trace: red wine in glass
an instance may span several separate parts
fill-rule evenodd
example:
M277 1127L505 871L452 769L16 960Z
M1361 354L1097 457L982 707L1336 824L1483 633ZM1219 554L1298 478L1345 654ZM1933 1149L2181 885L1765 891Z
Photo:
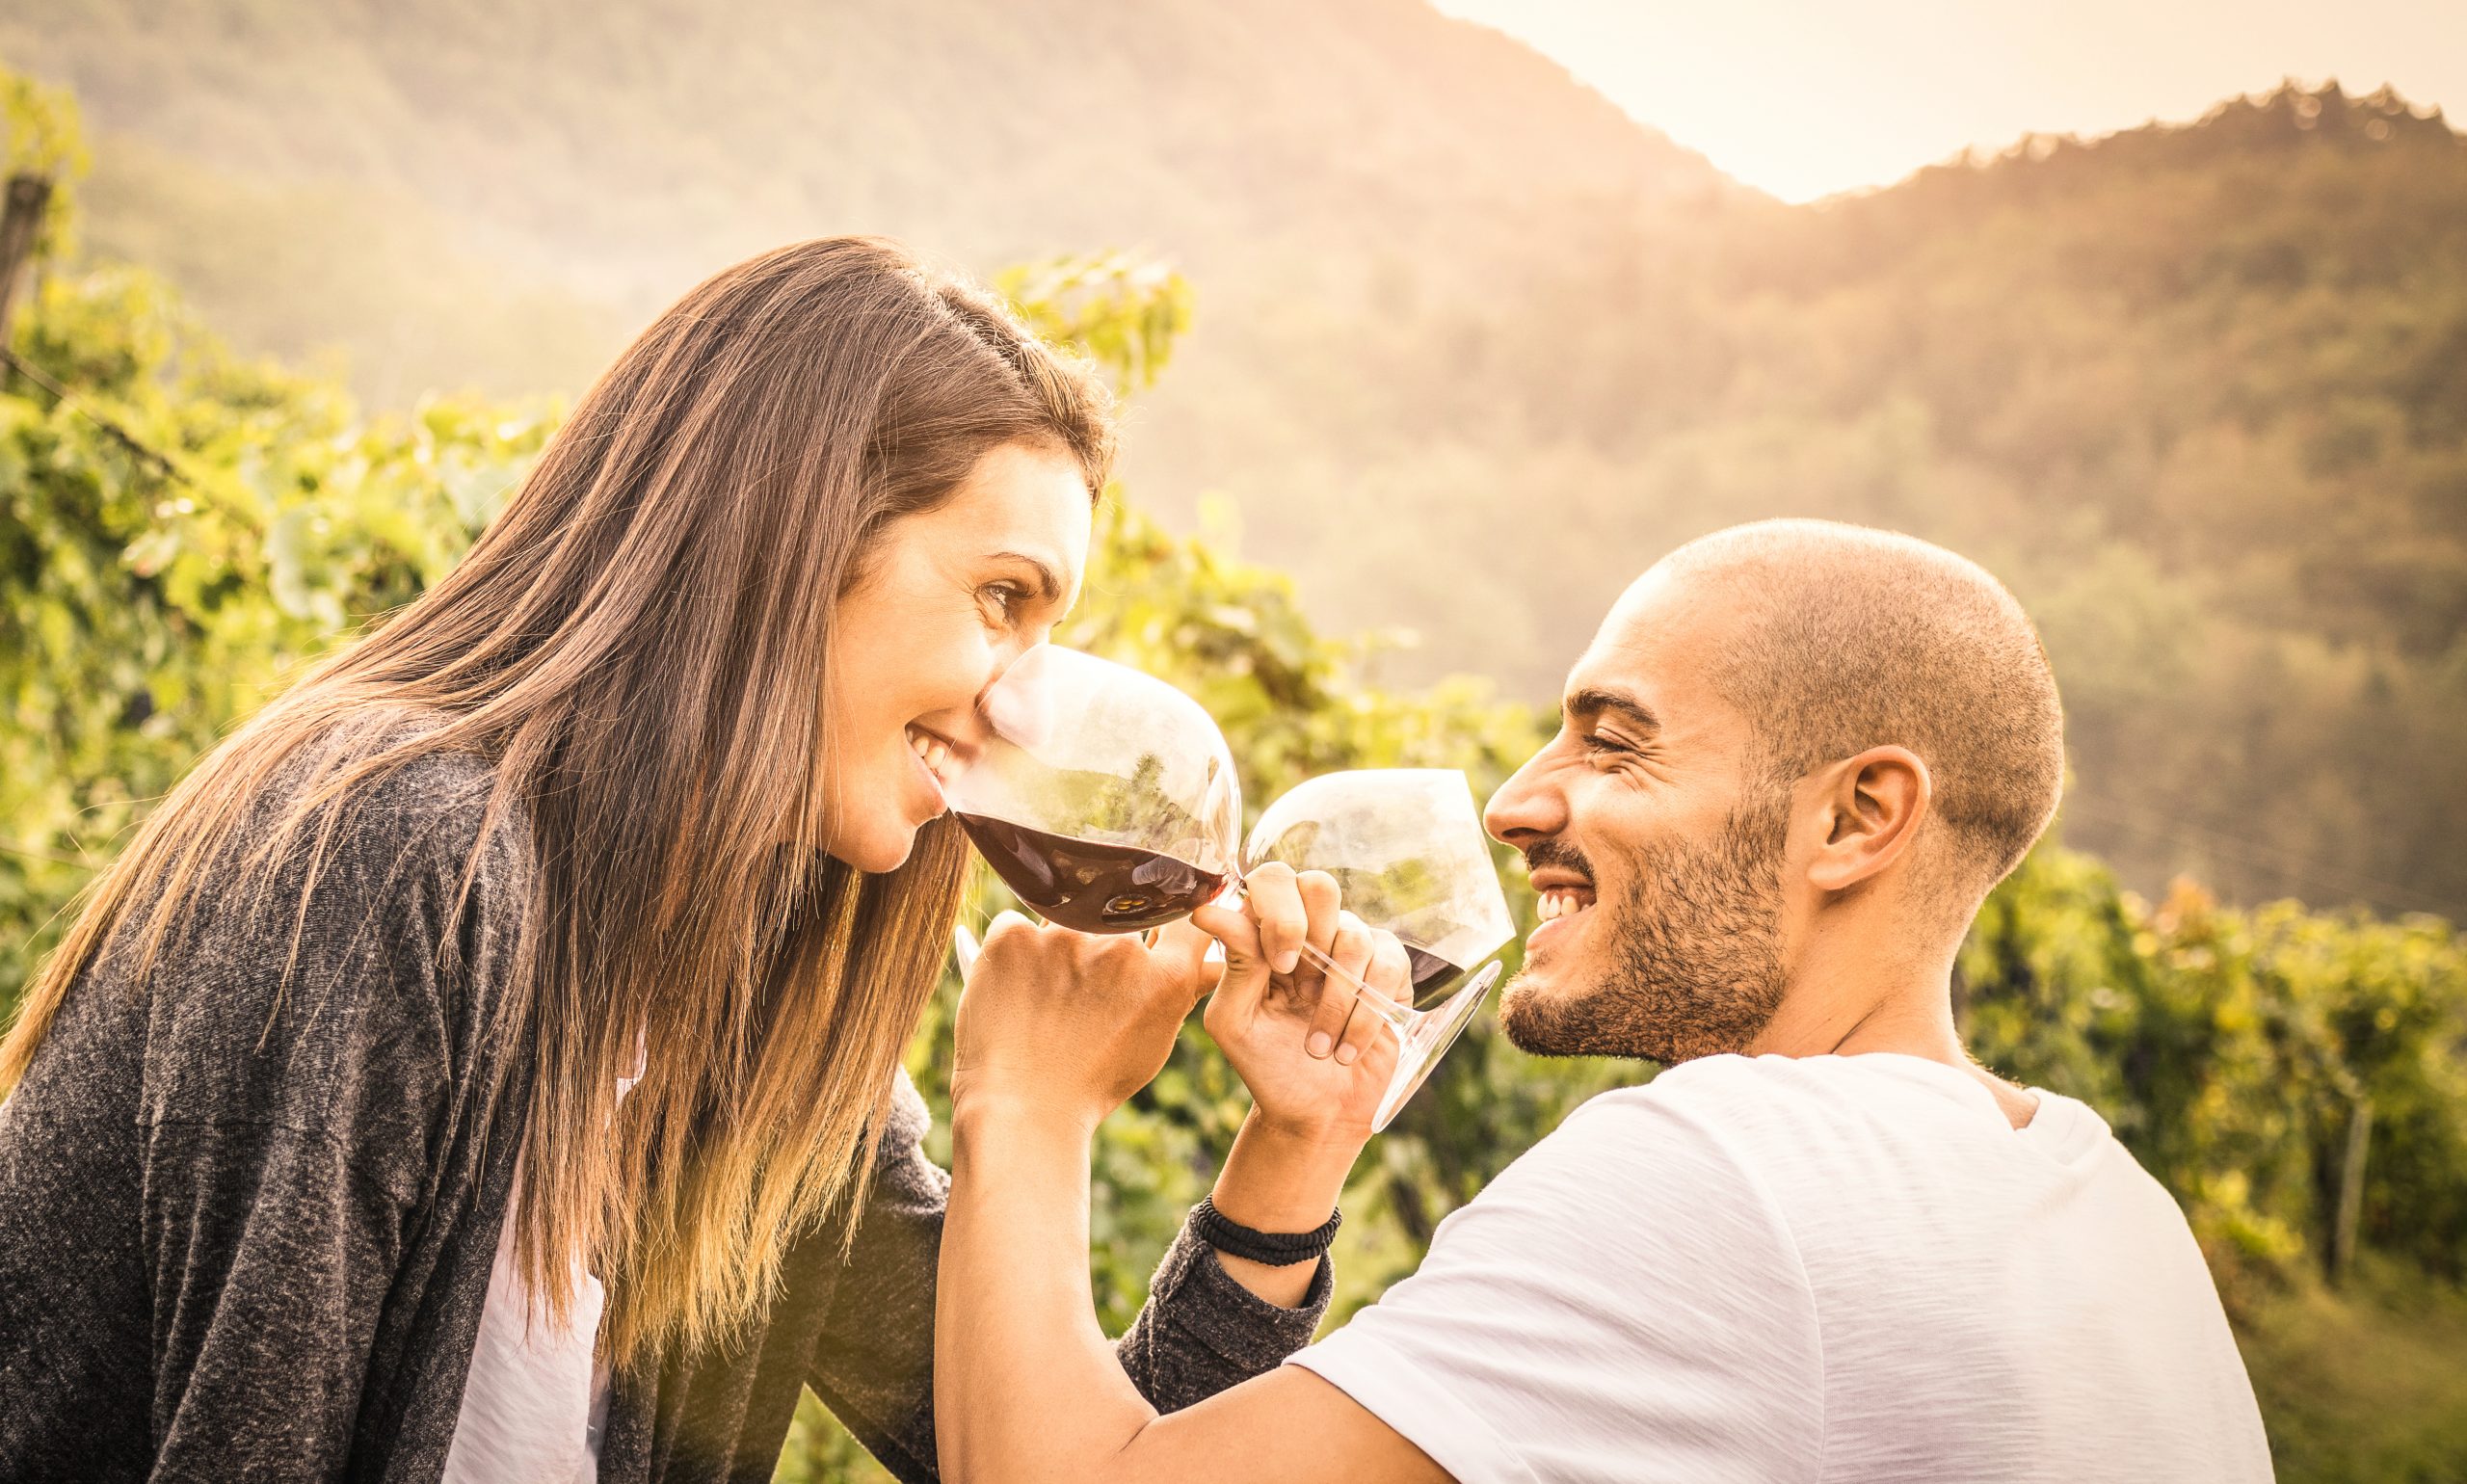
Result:
M1021 900L1050 921L1082 932L1118 934L1165 924L1220 896L1228 875L1204 871L1173 857L1137 848L1082 840L1027 829L995 818L962 812L957 816L977 849Z
M1462 967L1422 948L1407 945L1410 976L1413 988L1414 1003L1419 1004L1428 993L1464 972Z

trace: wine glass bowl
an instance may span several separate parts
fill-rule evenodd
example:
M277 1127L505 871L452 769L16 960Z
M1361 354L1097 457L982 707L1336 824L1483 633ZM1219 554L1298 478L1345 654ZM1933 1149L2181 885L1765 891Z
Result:
M1268 807L1249 835L1241 857L1246 871L1274 860L1300 871L1321 870L1337 879L1344 906L1365 922L1395 934L1409 953L1417 1005L1441 997L1460 975L1513 940L1515 929L1464 774L1443 769L1365 769L1321 775L1298 784Z
M1074 650L1041 645L1027 651L990 687L979 707L988 732L943 796L982 854L1024 903L1064 927L1101 933L1136 931L1173 920L1219 895L1235 871L1241 798L1234 762L1221 731L1203 707L1168 683L1135 670Z

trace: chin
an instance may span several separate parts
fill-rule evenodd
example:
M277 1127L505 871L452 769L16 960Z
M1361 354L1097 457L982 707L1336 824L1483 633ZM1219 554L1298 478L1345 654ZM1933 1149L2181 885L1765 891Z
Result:
M1526 967L1510 979L1500 992L1497 1013L1499 1025L1521 1048L1526 1048L1524 1032L1537 1021L1537 1012L1553 1000L1555 990L1552 975Z
M883 821L846 832L828 845L826 853L851 867L869 874L888 874L902 866L913 852L916 832L915 827L903 827L892 821Z
M1565 971L1537 973L1529 968L1520 972L1501 992L1497 1022L1511 1044L1528 1054L1552 1057L1601 1055L1626 1057L1638 1055L1630 1039L1604 1021L1604 1006L1582 990L1566 990L1564 984L1585 985L1586 980L1567 978Z

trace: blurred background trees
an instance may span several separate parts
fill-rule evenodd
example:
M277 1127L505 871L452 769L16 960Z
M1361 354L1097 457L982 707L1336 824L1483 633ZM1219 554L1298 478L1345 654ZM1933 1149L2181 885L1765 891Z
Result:
M1387 641L1328 638L1289 576L1237 556L1255 503L1191 506L1182 535L1118 488L1103 507L1083 609L1062 638L1175 679L1225 724L1255 804L1310 773L1363 764L1459 766L1487 793L1542 737L1537 700L1614 586L1681 535L1779 510L1862 517L1950 540L2011 576L2046 628L2073 715L2076 784L2061 830L1995 896L1965 949L1956 989L1965 1033L1990 1066L2090 1101L2186 1206L2230 1301L2287 1479L2417 1479L2467 1472L2467 945L2445 920L2406 909L2455 902L2467 688L2458 520L2467 502L2467 211L2456 136L2392 100L2290 93L2227 108L2197 128L2034 146L1809 216L1724 204L1722 251L1669 247L1651 274L1607 248L1415 317L1351 326L1385 379L1351 384L1340 361L1285 360L1288 396L1396 400L1312 436L1372 432L1340 471L1367 504L1271 511L1269 547L1308 551L1319 518L1357 578L1434 583L1464 615L1435 657L1510 678L1379 684L1415 672ZM149 270L70 248L80 224L61 206L0 393L0 1007L140 810L297 663L411 596L458 560L555 430L554 402L429 394L364 411L336 368L290 370L231 351ZM1339 1317L1412 1268L1438 1222L1584 1098L1651 1067L1526 1058L1480 1024L1365 1160L1346 1198ZM1241 1090L1194 1028L1163 1075L1105 1126L1098 1153L1094 1270L1103 1312L1119 1325L1242 1115ZM1135 396L1133 443L1179 377L1207 295L1148 255L1037 258L999 281L1041 329L1088 350ZM874 1477L846 1438L809 1406L783 1464L783 1478ZM65 99L16 91L12 139L60 172L75 155ZM910 1057L933 1098L946 1075L948 983ZM1499 427L1529 438L1517 490L1480 483ZM2234 890L2146 885L2186 861L2216 863ZM1272 450L1303 435L1273 417L1260 427ZM2095 837L2127 870L2066 847Z

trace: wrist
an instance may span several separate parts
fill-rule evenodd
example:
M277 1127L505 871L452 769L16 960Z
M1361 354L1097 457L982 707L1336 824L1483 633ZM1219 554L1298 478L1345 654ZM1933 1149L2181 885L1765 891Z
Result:
M1231 1221L1267 1232L1306 1232L1323 1224L1335 1209L1364 1141L1323 1129L1299 1128L1268 1119L1254 1110L1243 1126L1211 1191L1211 1205Z
M1214 1207L1211 1197L1204 1198L1188 1218L1197 1236L1219 1253L1220 1259L1236 1259L1264 1268L1284 1268L1306 1262L1315 1265L1329 1250L1342 1220L1340 1211L1335 1211L1315 1229L1297 1232L1265 1232L1232 1220Z
M970 1086L955 1080L952 1090L952 1133L955 1146L996 1138L1026 1137L1077 1144L1084 1147L1091 1143L1103 1114L1021 1091L986 1085Z

